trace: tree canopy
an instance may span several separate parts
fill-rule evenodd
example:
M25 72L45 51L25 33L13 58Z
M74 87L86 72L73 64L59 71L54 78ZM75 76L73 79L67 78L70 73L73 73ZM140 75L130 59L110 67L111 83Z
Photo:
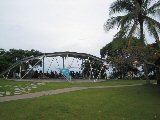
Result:
M129 64L133 66L133 62L136 61L140 63L143 68L146 80L147 78L148 80L149 70L148 72L149 66L150 65L154 65L154 68L158 68L156 71L159 71L159 69L155 64L155 62L160 58L155 59L151 59L155 56L154 55L159 53L160 45L159 41L160 25L159 21L160 13L160 0L117 0L111 4L110 9L110 18L108 19L104 25L105 30L108 31L112 29L116 26L117 26L118 30L119 30L112 42L108 44L100 50L101 55L102 57L106 56L108 60L115 64L117 60L117 66L120 62L123 66L126 60ZM147 32L154 38L156 42L154 45L154 47L150 47L150 46L146 44L147 39L145 36Z
M31 50L14 49L12 49L6 50L1 48L0 51L0 73L7 69L8 68L17 61L20 60L21 60L27 57L34 56L38 56L42 54L42 53L38 51L33 49ZM29 65L33 66L37 61L38 60L34 60L34 61L26 63L25 64L24 62L22 66L24 70L25 68L25 70L29 68ZM15 70L19 70L17 69L15 68Z
M124 37L129 38L133 36L138 36L143 44L145 44L144 33L148 31L155 39L158 45L159 45L159 40L160 24L158 20L160 15L160 1L158 0L117 0L111 4L110 9L110 19L107 20L104 26L106 31L108 31L112 29L116 26L119 28L119 32L114 36L117 37ZM145 27L145 32L144 30Z

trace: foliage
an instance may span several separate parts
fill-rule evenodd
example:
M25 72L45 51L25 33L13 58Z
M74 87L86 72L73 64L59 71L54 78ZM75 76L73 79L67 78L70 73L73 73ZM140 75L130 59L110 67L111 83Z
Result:
M133 63L138 60L139 64L142 64L142 61L139 61L142 59L143 55L141 47L137 47L141 44L140 43L139 39L135 38L131 38L129 41L127 38L115 38L116 39L112 39L114 40L102 48L100 52L102 57L106 57L106 59L111 66L113 67L113 71L112 78L118 78L125 79L123 78L128 77L128 72L132 72L130 73L137 75L139 71L138 70Z
M118 55L118 54L123 52L125 50L129 49L129 47L141 46L140 45L140 43L138 38L133 37L133 38L130 39L126 38L114 38L112 42L109 43L100 50L101 57L114 57Z
M120 51L118 47L114 46L117 50L115 56L119 56L118 57L118 61L125 61L125 60L120 60L124 57L125 59L130 61L127 62L131 63L132 66L132 62L130 60L139 60L137 61L142 64L146 81L148 78L148 73L149 73L148 69L148 65L150 61L150 56L155 56L153 55L157 52L152 52L160 49L159 36L160 28L160 24L158 20L160 15L160 1L158 0L118 0L114 2L113 2L110 7L110 19L108 19L104 26L106 31L108 31L112 29L116 26L118 26L119 30L119 31L115 36L115 38L127 38L129 42L133 37L134 36L139 38L140 47L136 45L136 48L133 47L129 50L124 52ZM151 34L150 35L154 37L156 41L156 43L153 51L151 51L148 47L145 42L145 35L144 35L147 31ZM101 50L101 55L106 55L104 54L108 53L103 51L107 51L105 47ZM114 48L111 48L112 45L108 44L109 49L112 49L114 52ZM119 43L113 42L115 43L119 46L123 45ZM110 54L112 54L112 51L109 51ZM126 55L130 57L126 58ZM152 65L154 65L154 62L152 62ZM121 59L119 60L120 57Z
M15 49L11 49L7 51L3 49L0 49L0 73L2 72L18 61L19 61L27 57L36 56L38 56L42 54L42 53L38 51L33 49L29 51L30 50ZM28 66L32 66L38 61L36 60L35 60L31 62L30 61L26 63L24 63L21 65L23 70L26 70L30 67ZM18 66L12 71L19 71L19 66Z
M160 29L160 23L156 20L158 15L159 17L160 15L160 2L159 0L153 1L155 0L118 0L114 2L113 2L110 7L110 14L111 18L107 20L106 24L103 26L105 26L105 30L107 31L114 28L116 25L120 28L118 33L114 36L119 37L125 37L129 38L133 36L140 36L140 39L143 44L144 44L144 30L144 26L148 32L155 38L157 43L159 43L159 36L158 36ZM116 16L116 17L114 16L115 14ZM144 25L145 23L145 26Z

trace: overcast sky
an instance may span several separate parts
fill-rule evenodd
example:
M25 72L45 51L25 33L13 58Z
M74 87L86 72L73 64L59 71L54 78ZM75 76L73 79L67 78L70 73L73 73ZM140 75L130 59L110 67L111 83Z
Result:
M105 33L103 29L103 25L109 17L108 13L109 11L109 6L114 0L0 0L0 48L9 49L13 48L18 49L34 49L38 50L42 52L55 52L66 51L79 52L83 52L99 56L99 52L102 47L108 43L113 39L113 33L114 35L116 30Z

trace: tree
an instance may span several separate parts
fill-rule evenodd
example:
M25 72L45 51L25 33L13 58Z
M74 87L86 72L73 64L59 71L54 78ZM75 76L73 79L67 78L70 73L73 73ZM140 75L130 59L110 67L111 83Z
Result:
M142 50L134 47L139 46L140 42L139 39L135 38L132 38L130 42L131 45L132 43L132 48L128 43L128 39L126 38L114 38L112 42L111 42L105 46L100 50L101 56L102 57L106 57L107 62L111 64L109 65L114 67L114 71L112 77L115 78L122 78L120 79L128 78L132 79L133 76L137 74L138 71L136 67L135 66L135 61L139 61L138 62L139 65L143 63L140 60L143 56L142 52L138 52ZM130 72L131 74L132 72L132 76L128 76Z
M19 49L11 49L7 51L3 49L0 49L0 73L4 72L6 70L15 63L22 60L23 59L27 57L29 57L34 56L34 57L42 55L42 53L38 51L32 49L31 51ZM24 62L14 67L16 68L10 70L12 71L9 72L20 72L20 65L23 70L27 70L30 66L34 66L39 60L40 59L36 59L26 62ZM37 63L37 66L41 64L41 63L40 61L38 65Z
M119 32L114 36L117 37L125 37L129 39L127 40L130 40L132 36L138 36L140 39L142 47L146 48L144 30L144 28L155 38L157 46L157 50L158 49L160 48L159 37L160 27L160 23L155 19L158 19L157 16L160 16L160 0L118 0L114 2L113 2L110 7L110 14L111 18L107 20L107 21L104 26L106 31L108 31L111 29L112 29L117 25L119 29ZM146 78L147 80L147 70L146 63L144 60L144 69ZM118 15L115 17L114 15ZM120 13L120 16L118 16L119 15Z

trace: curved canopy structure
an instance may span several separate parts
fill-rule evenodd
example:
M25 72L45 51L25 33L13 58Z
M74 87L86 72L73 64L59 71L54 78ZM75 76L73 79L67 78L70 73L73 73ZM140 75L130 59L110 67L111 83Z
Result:
M83 59L87 59L92 58L90 59L96 60L102 62L106 62L105 60L95 56L91 55L92 54L83 53L71 52L67 51L65 52L61 52L47 53L42 53L42 55L38 56L33 56L22 59L18 61L11 66L6 70L1 73L0 76L1 76L8 72L12 69L18 65L22 64L21 63L36 59L40 59L40 61L45 57L55 57L59 56L63 58L67 57L71 57Z
M103 62L105 62L105 60L95 56L91 55L92 54L83 53L71 52L67 51L65 52L59 52L49 53L45 53L43 54L47 57L54 57L58 56L63 57L73 57L77 58L86 59L90 58Z

